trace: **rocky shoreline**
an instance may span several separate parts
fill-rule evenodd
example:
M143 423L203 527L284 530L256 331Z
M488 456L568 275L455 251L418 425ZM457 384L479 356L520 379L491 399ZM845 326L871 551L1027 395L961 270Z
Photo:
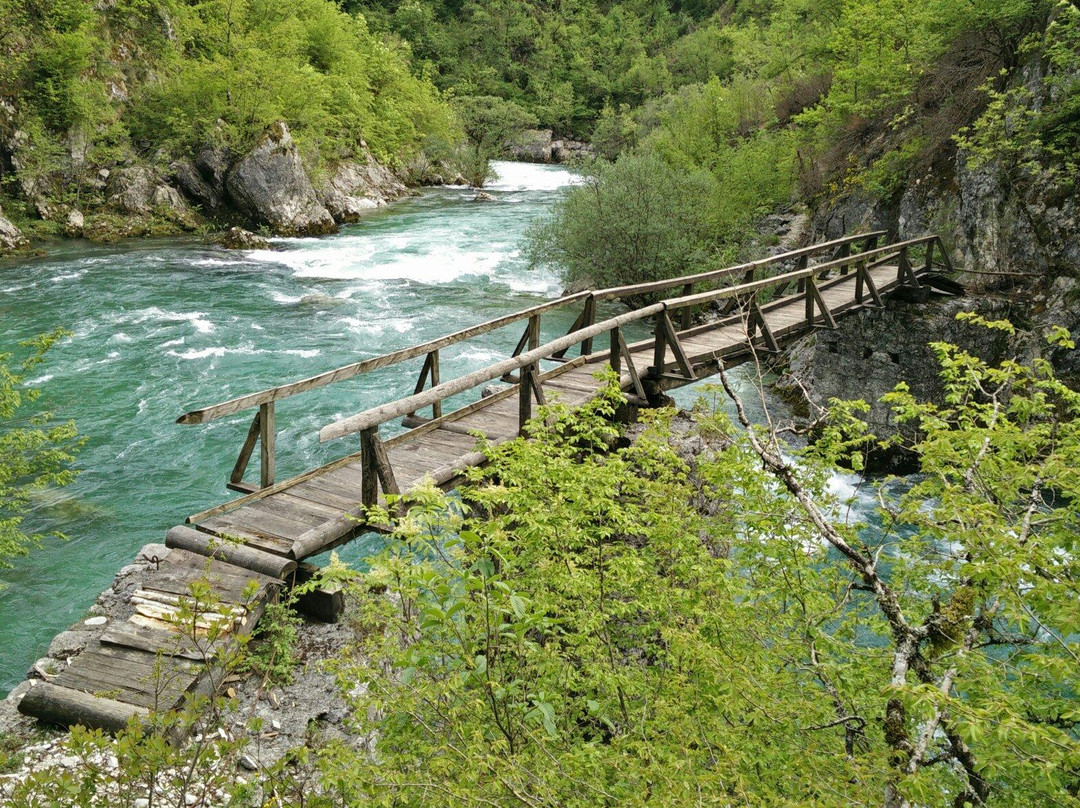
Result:
M414 169L393 170L379 162L362 143L359 153L312 171L306 166L285 121L273 124L250 151L238 155L223 147L209 147L190 158L175 160L164 166L135 161L112 169L100 168L88 182L86 204L59 204L51 202L53 185L63 182L61 176L45 182L21 183L18 191L36 217L65 237L107 242L127 238L213 231L285 236L318 236L336 232L340 225L359 221L366 213L416 193ZM556 139L551 130L525 130L507 149L508 160L545 164L566 163L592 155L588 143ZM0 255L30 250L32 242L0 208ZM0 140L0 150L16 168L30 146L18 130ZM463 178L430 167L420 173L420 184L467 184ZM249 237L232 235L218 238L227 247L249 248ZM490 198L481 191L477 200Z

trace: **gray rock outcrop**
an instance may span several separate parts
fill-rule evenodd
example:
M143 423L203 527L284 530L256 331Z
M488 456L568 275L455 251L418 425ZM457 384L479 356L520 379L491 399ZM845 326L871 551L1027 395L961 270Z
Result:
M0 249L5 251L17 249L27 246L27 241L23 236L20 230L9 220L3 216L2 210L0 210Z
M239 227L232 227L221 237L219 243L227 249L252 250L270 249L271 245L269 241L249 231Z
M513 139L508 148L509 153L514 159L528 162L545 163L553 162L552 150L553 138L552 130L525 129Z
M330 213L337 222L355 222L367 211L386 204L405 195L408 189L395 174L369 155L365 155L366 159L345 161L337 165L325 180L316 187L316 195L319 201Z
M333 216L319 200L304 168L301 159L285 123L277 122L265 133L257 146L232 166L225 182L229 198L239 211L256 224L269 226L274 232L284 235L301 236L321 235L337 231Z
M1023 341L1003 334L956 320L956 313L975 309L991 319L1008 316L1008 307L1004 302L984 299L952 298L926 304L911 304L889 299L885 309L868 311L841 320L836 330L819 330L799 341L788 351L789 365L776 386L808 401L814 410L826 408L830 398L849 400L860 399L870 404L870 410L864 417L873 433L881 438L900 433L910 435L910 429L901 428L896 422L890 407L881 403L880 398L894 389L899 382L906 381L914 395L921 400L940 401L943 395L938 362L928 343L937 340L953 343L993 364L1027 350Z
M219 174L216 153L211 150L205 150L197 161L182 160L173 162L170 167L174 180L187 197L197 204L206 215L213 216L220 214L225 209L225 174L227 162Z
M195 223L191 210L183 196L173 187L167 184L156 170L143 164L118 168L109 175L107 190L109 203L124 213L136 216L148 216L155 214L186 227L193 227Z
M556 139L551 130L526 129L516 135L508 145L507 152L511 158L525 162L544 163L565 163L580 157L586 157L592 155L592 148L588 143L567 139Z

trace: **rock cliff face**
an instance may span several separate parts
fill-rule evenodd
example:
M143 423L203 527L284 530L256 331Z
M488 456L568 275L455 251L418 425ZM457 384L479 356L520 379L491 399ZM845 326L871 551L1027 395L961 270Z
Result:
M514 159L526 162L545 163L565 163L577 158L592 155L591 145L579 141L556 139L552 130L541 130L527 129L520 133L511 143L508 149L510 156Z
M285 235L305 236L320 235L336 231L336 224L331 214L319 200L305 170L287 127L282 121L269 129L256 147L231 167L225 182L228 196L235 207L256 224L268 226L275 232Z
M1003 300L959 298L940 299L918 305L891 298L885 308L843 319L837 330L820 330L799 341L788 351L789 365L777 384L781 389L808 400L814 410L826 407L830 398L865 400L872 407L865 417L874 435L885 437L899 431L911 435L896 424L890 408L880 402L880 398L904 380L919 399L939 401L944 393L937 373L938 363L929 343L939 341L957 344L994 365L1007 357L1030 353L1028 340L1010 338L1002 333L956 321L956 313L975 309L988 318L1008 318L1011 307Z
M827 238L862 229L886 229L893 240L935 233L941 235L969 295L947 303L923 306L891 302L887 310L844 320L836 332L817 332L789 350L790 365L783 382L817 404L832 398L858 398L871 402L906 379L916 394L930 400L941 400L935 356L924 346L938 340L952 342L995 363L1008 356L1048 355L1060 375L1080 383L1080 357L1074 352L1049 351L1042 336L1054 324L1080 334L1080 205L1075 183L1048 167L1006 166L996 162L977 163L950 145L939 154L932 168L910 182L902 193L884 201L860 192L821 204L812 214L812 231ZM955 322L955 314L965 309L1011 320L1022 332L1009 344L979 328ZM1020 79L1036 96L1048 93L1037 63L1026 67ZM870 413L871 426L883 437L893 430L891 415L878 403Z
M16 226L3 216L2 210L0 210L0 251L12 250L21 248L26 246L26 241L22 234Z
M336 166L332 173L316 187L316 195L338 223L355 222L367 211L387 204L407 194L408 189L393 172L380 164L369 154L364 153L361 161L354 160L343 162Z

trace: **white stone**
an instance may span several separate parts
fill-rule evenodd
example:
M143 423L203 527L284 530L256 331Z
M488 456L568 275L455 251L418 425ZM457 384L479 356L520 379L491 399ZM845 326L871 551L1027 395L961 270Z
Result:
M107 624L108 620L105 616L94 616L84 621L84 625L92 627L102 626Z

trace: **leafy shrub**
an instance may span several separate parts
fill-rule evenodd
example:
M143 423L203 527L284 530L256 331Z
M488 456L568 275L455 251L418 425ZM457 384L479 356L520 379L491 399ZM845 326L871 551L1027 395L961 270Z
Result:
M709 260L713 247L709 226L710 208L716 188L712 176L702 171L678 171L654 155L624 155L612 164L598 162L590 166L584 183L571 189L564 199L557 203L551 216L535 224L528 233L528 247L531 263L559 266L568 285L586 281L597 287L616 286L674 277L700 269Z

